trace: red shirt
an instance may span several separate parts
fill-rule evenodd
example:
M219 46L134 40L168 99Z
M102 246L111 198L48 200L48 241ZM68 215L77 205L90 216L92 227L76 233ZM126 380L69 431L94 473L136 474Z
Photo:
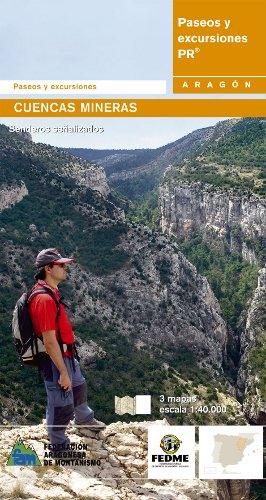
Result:
M34 329L37 335L41 336L43 332L50 330L55 330L57 338L58 340L58 330L60 331L60 335L63 343L68 344L74 344L74 335L71 323L67 315L64 305L60 303L60 314L58 322L56 318L58 310L55 301L50 295L45 293L46 294L39 294L33 298L29 305L29 310ZM34 286L33 291L37 288L42 288L44 284L52 290L59 302L59 295L58 290L51 287L44 282L40 281ZM65 352L64 356L70 356L70 352Z

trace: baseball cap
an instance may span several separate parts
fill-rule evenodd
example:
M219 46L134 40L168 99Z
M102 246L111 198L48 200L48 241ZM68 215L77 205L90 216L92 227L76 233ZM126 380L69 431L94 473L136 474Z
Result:
M76 259L62 257L62 256L57 249L53 248L49 248L41 251L37 256L35 264L37 268L41 268L51 263L57 264L61 264L73 262Z

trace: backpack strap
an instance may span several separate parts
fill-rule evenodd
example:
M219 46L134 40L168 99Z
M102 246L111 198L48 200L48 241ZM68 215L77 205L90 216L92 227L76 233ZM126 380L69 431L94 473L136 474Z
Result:
M50 288L51 287L45 287L43 286L42 288L38 288L30 292L27 298L27 303L30 304L30 303L33 299L35 296L43 294L48 294L54 301L57 307L57 311L56 320L57 322L59 320L60 312L60 302Z

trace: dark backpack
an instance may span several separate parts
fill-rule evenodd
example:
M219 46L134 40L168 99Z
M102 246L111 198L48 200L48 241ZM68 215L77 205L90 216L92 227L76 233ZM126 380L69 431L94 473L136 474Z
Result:
M38 288L27 293L28 292L23 293L17 302L14 311L11 326L14 344L22 363L27 366L39 366L40 360L42 357L47 356L45 347L42 338L35 333L29 312L29 308L28 307L33 298L37 295L42 294L47 294L51 296L56 303L57 309L56 321L58 321L60 314L60 304L57 298L50 288L43 285L42 288Z

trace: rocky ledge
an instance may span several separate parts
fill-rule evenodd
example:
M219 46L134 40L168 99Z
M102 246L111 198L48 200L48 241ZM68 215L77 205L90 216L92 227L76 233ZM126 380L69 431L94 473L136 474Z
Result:
M81 436L73 425L68 431L71 443L82 446L87 446L86 458L97 463L93 466L75 465L64 465L63 459L59 466L53 459L53 464L48 466L9 466L5 464L19 435L26 446L31 444L43 464L45 447L48 443L46 429L44 423L36 426L13 427L1 428L1 439L2 451L0 459L0 497L4 500L19 498L30 500L48 499L53 500L80 498L98 500L108 499L117 500L135 499L148 500L181 500L194 499L201 500L222 498L226 500L236 498L229 493L228 485L229 481L203 481L198 479L190 480L169 481L149 480L147 476L147 430L148 422L126 424L121 422L110 424L104 432L96 433L87 430L87 436ZM248 499L248 482L242 481L238 489L238 498ZM153 424L163 423L168 424L165 420Z

